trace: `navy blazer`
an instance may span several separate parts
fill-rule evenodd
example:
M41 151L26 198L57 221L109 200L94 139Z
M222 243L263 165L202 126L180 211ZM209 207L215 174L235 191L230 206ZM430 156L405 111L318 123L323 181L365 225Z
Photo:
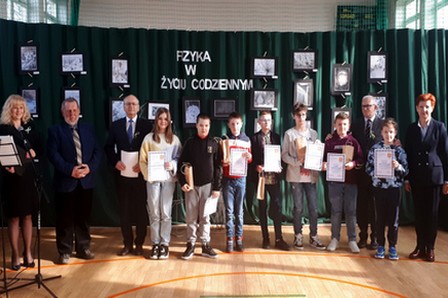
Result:
M113 122L109 130L109 134L104 147L108 161L115 168L116 163L121 160L121 150L132 152L139 151L144 138L147 134L151 132L152 126L149 120L141 118L137 118L133 139L131 143L129 141L126 128L126 117Z
M84 189L89 189L94 187L94 179L101 160L101 149L98 143L93 126L89 124L78 121L78 133L80 137L82 152L82 157L83 163L88 165L90 169L90 173L83 178L79 179L73 178L71 175L73 168L77 165L75 143L74 145L72 129L66 122L50 127L48 131L48 138L47 142L48 154L48 158L55 168L54 179L54 186L57 192L70 192L74 190L79 182Z
M406 136L405 151L406 150L409 167L409 173L406 179L410 181L411 187L415 187L442 185L446 181L448 181L448 165L447 161L448 157L448 140L447 131L445 125L441 122L431 118L427 133L422 141L421 129L416 122L409 125Z
M361 146L363 153L364 160L367 160L367 156L369 151L372 146L382 140L381 132L382 120L376 116L375 116L374 120L372 124L372 132L374 136L370 139L366 139L365 134L365 127L366 125L364 117L356 120L352 123L350 127L350 131L352 132L352 136L356 139Z

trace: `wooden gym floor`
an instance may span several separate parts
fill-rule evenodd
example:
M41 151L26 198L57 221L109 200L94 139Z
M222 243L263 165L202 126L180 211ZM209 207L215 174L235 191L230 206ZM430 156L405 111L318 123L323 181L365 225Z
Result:
M326 297L448 297L448 287L446 283L448 272L448 232L439 231L436 247L436 262L430 263L418 260L410 260L406 257L415 247L415 235L413 227L400 227L398 245L399 261L377 260L373 258L373 252L363 248L360 254L353 254L348 251L345 227L343 227L340 248L333 253L315 250L308 245L308 226L304 227L305 250L301 251L293 250L286 252L273 249L267 250L261 249L261 234L258 226L244 226L246 252L229 254L223 253L225 246L225 229L219 226L213 226L211 243L219 254L218 259L210 259L200 256L200 246L198 242L195 256L189 261L179 259L185 248L185 225L173 226L169 260L147 260L150 248L148 235L145 247L145 255L140 257L134 256L119 257L115 255L121 249L121 237L119 228L92 228L92 250L96 255L96 259L88 261L71 257L69 265L56 265L57 256L54 229L46 228L41 230L42 276L46 278L61 275L61 278L45 281L44 284L59 297ZM38 288L37 283L9 292L9 297L51 297L44 287ZM21 280L15 282L14 277L35 279L37 268L17 272L7 270L8 283L12 283L9 288L17 286L27 281ZM319 235L324 244L328 244L330 237L330 225L319 225ZM290 244L293 239L293 226L283 226L284 239ZM10 266L9 242L7 245L7 265ZM271 226L271 236L273 239L273 231Z

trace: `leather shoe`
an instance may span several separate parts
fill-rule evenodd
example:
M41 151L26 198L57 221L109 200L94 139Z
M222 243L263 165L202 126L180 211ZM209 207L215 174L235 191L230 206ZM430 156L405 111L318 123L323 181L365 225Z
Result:
M426 257L424 252L418 248L415 248L414 251L409 254L409 259L415 259L424 258Z
M370 241L372 242L366 247L370 250L377 250L378 246L378 242L374 240Z
M21 266L21 264L15 264L17 265L11 264L11 269L15 271L16 271L20 270Z
M270 247L270 240L268 239L263 239L262 246L263 249L269 249Z
M68 254L62 254L59 256L58 263L61 264L68 264L69 262L70 255Z
M358 243L358 248L365 248L367 246L367 242L366 239L360 239Z
M122 248L117 254L119 256L125 256L131 253L132 252L132 248L128 247L127 248L126 246Z
M93 259L95 257L94 253L91 252L90 249L86 249L81 252L77 252L76 255L77 258L86 259L86 260Z
M435 256L434 249L428 249L427 253L426 254L425 261L430 262L434 262L435 260Z
M135 249L133 250L133 254L137 256L139 256L143 255L143 249L142 245L137 245Z

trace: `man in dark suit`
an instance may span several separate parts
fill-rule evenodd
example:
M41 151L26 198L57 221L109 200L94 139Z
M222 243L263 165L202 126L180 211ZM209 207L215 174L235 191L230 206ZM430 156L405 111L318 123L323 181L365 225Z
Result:
M146 210L146 184L140 171L138 160L138 155L143 139L151 130L151 125L149 121L138 117L139 107L139 100L133 95L129 95L123 101L123 107L127 116L112 123L106 143L105 148L106 155L109 162L115 169L114 173L115 177L120 214L120 223L124 246L118 253L119 256L125 256L132 252L136 255L142 255L143 251L143 244L146 236L148 217ZM129 154L133 154L135 158L131 164L126 164L122 158ZM136 229L136 236L134 240L132 226L135 221ZM125 171L127 169L132 169L128 175ZM133 246L135 242L135 250Z
M443 122L433 119L431 115L436 105L436 97L429 93L420 95L416 100L416 110L419 117L418 121L409 125L406 135L406 139L405 148L407 155L409 167L409 172L405 182L405 190L412 193L415 210L415 227L417 239L417 245L413 252L410 253L409 258L414 259L421 258L429 262L434 262L435 258L434 247L437 234L438 215L441 191L446 195L448 192L448 139L447 130Z
M48 157L55 169L54 178L56 214L56 235L57 247L59 254L59 263L67 264L73 249L73 240L75 243L76 257L86 259L93 259L94 255L90 250L90 244L91 240L89 219L91 213L94 183L95 174L98 169L101 158L101 149L98 145L94 130L92 125L78 121L80 113L79 104L75 98L66 98L61 105L61 111L65 121L48 129Z
M365 248L367 245L369 224L370 224L371 234L370 233L371 241L368 248L374 250L378 247L377 243L376 228L377 223L375 209L375 200L373 194L373 189L371 177L366 174L364 165L358 170L357 181L358 188L357 203L357 221L360 231L359 235L360 239L358 243L358 248ZM362 148L364 162L366 159L369 151L371 147L382 139L381 134L381 128L382 120L376 116L377 106L375 98L369 95L365 95L362 100L362 109L363 117L353 122L350 129L354 138L358 141Z

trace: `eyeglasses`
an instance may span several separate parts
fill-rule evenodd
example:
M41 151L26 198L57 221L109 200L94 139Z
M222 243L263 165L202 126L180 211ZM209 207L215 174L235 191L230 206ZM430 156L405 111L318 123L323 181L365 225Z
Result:
M365 104L367 105L362 105L363 110L364 109L367 109L374 106L373 104Z
M137 103L125 103L126 106L136 106L139 104Z

